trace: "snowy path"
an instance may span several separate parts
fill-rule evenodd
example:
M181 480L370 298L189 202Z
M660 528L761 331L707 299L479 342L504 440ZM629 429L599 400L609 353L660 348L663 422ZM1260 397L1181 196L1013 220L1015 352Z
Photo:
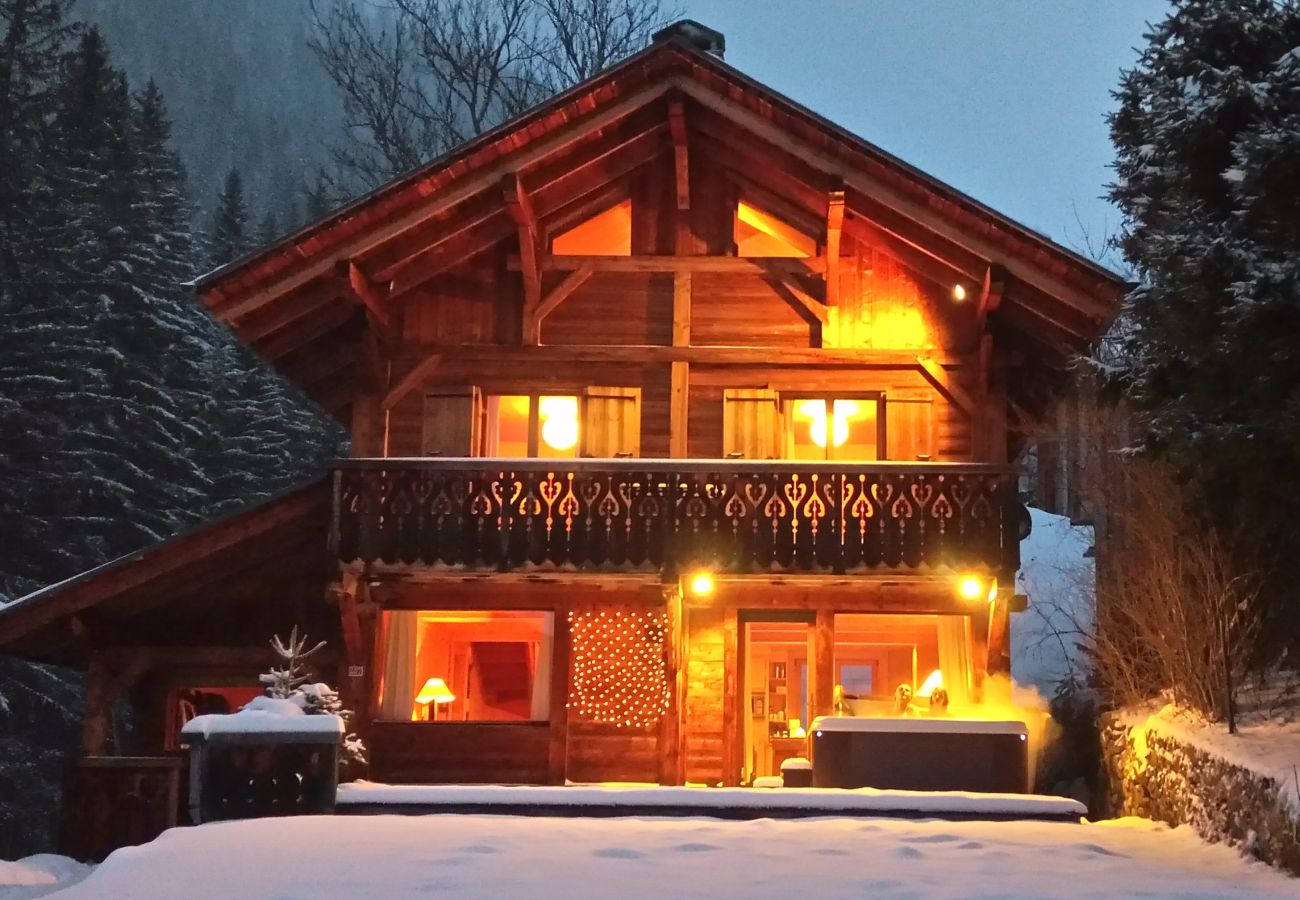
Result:
M1171 830L1139 819L1097 824L824 819L738 822L701 819L531 819L485 816L376 816L254 820L173 830L149 845L117 852L83 883L50 896L63 900L102 898L222 900L437 897L494 900L509 898L780 898L1112 897L1139 894L1149 898L1300 897L1300 883L1259 864L1245 862L1230 848L1206 845L1186 829Z

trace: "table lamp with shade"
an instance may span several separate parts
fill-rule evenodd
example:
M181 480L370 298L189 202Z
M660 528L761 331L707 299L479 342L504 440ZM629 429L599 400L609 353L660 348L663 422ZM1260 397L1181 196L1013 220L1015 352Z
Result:
M415 698L415 702L422 707L422 719L426 721L430 720L429 709L430 705L434 706L433 721L437 721L437 707L443 704L453 702L456 698L442 677L430 677Z

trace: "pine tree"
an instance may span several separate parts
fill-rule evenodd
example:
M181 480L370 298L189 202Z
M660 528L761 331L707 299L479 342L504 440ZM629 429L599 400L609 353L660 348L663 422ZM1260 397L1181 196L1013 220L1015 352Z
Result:
M248 234L248 209L244 196L242 180L237 170L231 170L227 175L214 212L208 247L208 264L215 269L238 258L249 251L251 243Z
M1136 68L1124 73L1110 125L1117 151L1116 180L1110 195L1127 216L1121 247L1142 280L1127 302L1130 396L1147 417L1146 447L1171 459L1205 493L1204 525L1223 531L1241 568L1265 576L1265 657L1300 641L1300 614L1282 564L1300 553L1300 534L1292 527L1300 507L1300 326L1300 50L1300 5L1274 0L1179 0L1170 16L1154 28Z
M274 243L281 235L279 220L274 210L267 212L261 221L258 228L258 245L265 246Z

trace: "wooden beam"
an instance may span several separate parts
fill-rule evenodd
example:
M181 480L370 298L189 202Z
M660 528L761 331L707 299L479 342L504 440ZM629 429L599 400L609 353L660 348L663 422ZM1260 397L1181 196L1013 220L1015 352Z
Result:
M973 398L950 375L942 366L927 356L917 356L916 361L923 373L931 383L958 406L968 416L973 415L976 409L976 404Z
M955 225L941 213L869 176L853 165L798 138L773 122L727 99L685 75L672 75L667 80L672 88L682 92L709 109L741 126L771 145L795 156L831 176L843 179L846 188L875 199L937 235L989 260L1002 263L1010 275L1068 303L1084 314L1097 319L1108 319L1113 312L1113 305L1017 257L1006 254L994 242Z
M675 167L676 206L679 211L689 210L691 205L690 193L687 131L683 104L679 101L674 101L669 104L669 125L674 149Z
M541 276L538 259L541 251L539 243L539 229L536 214L533 205L516 172L502 180L503 201L506 210L517 229L524 293L524 316L527 320L541 302Z
M969 288L971 282L961 268L930 253L920 250L861 215L855 210L850 209L850 213L845 222L845 232L860 242L882 250L899 261L903 266L932 283L944 292L945 298L950 296L954 285L959 284Z
M433 353L458 362L485 363L526 366L543 366L568 362L653 364L679 362L703 365L726 365L817 366L915 370L918 366L916 350L784 347L626 345L516 346L478 343L407 345L403 358L411 359ZM973 353L954 353L935 350L926 356L934 362L948 366L970 366L976 361Z
M977 320L982 324L987 318L988 314L998 309L1001 304L1005 290L1005 280L1000 267L990 265L986 270L976 306Z
M675 361L670 364L670 411L669 436L670 456L674 458L689 458L688 439L689 363L684 361Z
M428 355L424 358L393 387L384 397L382 405L383 410L388 411L392 409L409 393L425 381L435 371L443 356L442 352L436 352Z
M820 302L809 294L791 277L775 277L767 279L772 286L783 298L808 312L823 325L829 324L829 314L828 305ZM828 295L830 283L828 279L827 285ZM827 278L830 278L828 266Z
M349 294L355 302L363 306L371 319L384 334L392 331L393 323L390 311L385 301L388 287L381 288L370 281L355 261L349 260L339 264L349 289Z
M653 255L613 256L547 255L541 258L542 271L570 271L590 265L595 272L671 273L680 272L730 274L786 274L809 275L825 271L826 262L823 258L699 256ZM511 256L506 263L509 270L519 271L523 264L519 257Z
M834 670L835 622L835 610L823 605L816 610L815 622L810 639L812 654L812 676L809 717L810 723L815 717L834 715L834 685L836 680Z
M979 374L980 390L982 394L987 395L990 387L990 374L992 365L994 342L993 335L985 332L981 337L978 355L977 369Z
M840 288L840 249L845 207L844 191L839 190L831 192L828 198L828 205L826 225L826 259L825 286L826 306L833 308L839 306Z
M238 319L284 293L330 271L337 259L351 259L453 207L499 181L503 177L577 143L620 120L669 91L671 86L664 80L644 90L633 93L598 112L537 140L523 150L505 155L495 164L487 165L477 174L433 194L430 201L407 213L393 216L379 227L367 230L342 245L331 255L325 255L320 260L275 276L231 302L216 301L214 312L219 321L228 322Z
M532 309L525 308L524 317L524 330L523 339L525 344L536 346L541 344L541 327L543 320L584 283L590 278L594 270L589 266L584 266L570 273L546 295L544 299Z
M390 288L390 299L396 300L422 285L438 275L507 239L517 232L514 226L504 215L498 215L476 228L468 230L453 241L443 242L410 258L395 275Z
M691 342L692 288L692 273L685 271L674 272L673 317L672 346L689 346Z

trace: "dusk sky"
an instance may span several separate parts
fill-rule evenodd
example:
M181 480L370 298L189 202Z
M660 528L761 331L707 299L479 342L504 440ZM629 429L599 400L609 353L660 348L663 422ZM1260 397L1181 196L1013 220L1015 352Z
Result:
M1104 119L1121 69L1133 65L1148 22L1160 21L1169 7L1165 0L983 0L691 0L683 5L689 16L726 34L728 63L1001 212L1076 249L1084 249L1074 210L1094 237L1119 227L1119 213L1101 198L1111 174L1112 151Z

